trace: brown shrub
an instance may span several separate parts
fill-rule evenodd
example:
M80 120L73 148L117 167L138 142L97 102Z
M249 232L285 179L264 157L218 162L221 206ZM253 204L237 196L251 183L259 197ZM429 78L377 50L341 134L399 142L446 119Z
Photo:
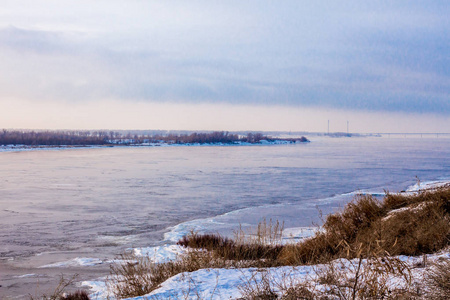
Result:
M427 296L431 299L449 299L450 291L450 260L445 259L435 263L431 268L425 275L425 281L428 286L429 292Z
M370 196L357 196L354 200L347 204L345 208L342 212L329 215L326 219L325 223L323 226L326 232L334 237L338 240L350 241L355 239L360 232L371 226L372 222L383 216L385 213L378 200Z
M70 286L74 285L76 279L77 279L78 275L75 275L68 279L61 275L58 284L50 294L45 294L38 296L34 297L33 295L29 295L30 300L38 299L47 300L90 300L88 293L85 291L81 290L71 293L66 293L66 291Z
M126 298L140 296L147 294L159 287L159 285L171 277L184 272L191 272L206 268L233 267L225 261L214 258L211 252L205 251L200 251L192 250L181 256L178 260L161 263L154 263L147 257L137 257L132 254L125 254L121 255L121 262L115 264L111 266L111 275L108 277L107 284L109 291L117 298Z
M88 293L85 291L80 290L73 293L68 294L61 297L60 300L88 300L90 299Z
M310 300L319 299L318 295L312 292L306 287L302 285L297 285L299 286L289 288L281 297L280 299L283 300Z
M182 238L177 244L187 247L207 250L212 252L214 256L226 260L240 261L247 260L266 260L266 266L268 261L276 261L283 247L280 245L266 245L258 243L242 244L228 238L213 234L205 234L201 235L193 233Z
M450 184L448 184L443 186L431 189L423 190L420 191L414 195L402 194L393 194L387 193L383 201L383 208L387 210L393 210L408 206L408 205L421 203L424 202L431 202L438 203L443 206L444 211L448 214L450 213Z
M328 216L323 226L325 231L317 234L312 238L296 245L290 245L283 248L280 254L279 259L281 264L309 264L322 263L333 259L352 256L347 250L362 245L362 255L367 257L373 254L374 248L381 252L385 251L391 255L417 255L436 252L450 244L450 185L445 187L420 192L414 195L395 195L387 194L382 202L370 196L357 197L340 212ZM392 208L401 209L396 211Z
M226 247L231 244L235 242L230 239L217 234L198 234L192 231L191 234L185 236L177 242L177 244L186 247L209 250L214 250L222 247Z
M381 246L393 255L418 255L426 253L433 253L447 246L450 240L450 236L449 215L444 212L440 206L435 203L431 203L419 209L410 209L403 211L397 213L395 217L388 218L381 225Z
M241 278L242 284L238 287L243 297L239 299L258 300L273 300L278 299L278 295L275 291L273 281L269 272L265 270L261 272L256 272L249 278Z

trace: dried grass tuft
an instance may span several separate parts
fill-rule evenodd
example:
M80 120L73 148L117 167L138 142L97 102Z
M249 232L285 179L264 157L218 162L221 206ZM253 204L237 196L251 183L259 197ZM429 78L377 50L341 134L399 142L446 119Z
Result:
M90 298L87 292L83 290L79 290L72 293L66 293L66 290L72 285L74 285L76 278L77 280L78 275L75 275L68 279L61 275L59 282L55 289L49 294L44 294L40 296L36 297L29 295L30 300L38 299L45 300L89 300Z
M436 262L425 275L425 281L427 285L428 289L428 293L427 297L430 299L434 299L439 300L449 299L450 291L450 259L443 259L443 260Z

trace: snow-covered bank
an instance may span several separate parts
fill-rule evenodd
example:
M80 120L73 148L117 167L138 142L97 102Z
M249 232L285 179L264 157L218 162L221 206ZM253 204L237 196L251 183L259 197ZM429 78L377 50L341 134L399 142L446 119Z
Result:
M161 287L144 296L129 298L135 300L156 299L238 299L242 296L242 292L251 285L256 285L268 280L272 286L270 288L279 294L285 292L288 288L301 284L306 284L321 292L327 291L330 287L319 280L322 271L330 265L311 265L313 266L282 267L261 269L255 268L233 269L203 269L193 272L185 272L172 277L163 283ZM427 256L427 266L423 266L424 257L400 256L392 259L402 263L410 272L407 277L397 274L390 274L387 278L383 279L391 290L403 288L408 284L407 279L411 279L412 283L419 284L423 281L424 273L429 270L430 266L436 262L450 259L450 251L445 251ZM92 291L92 299L111 299L104 281L86 281L81 283L82 286L88 286ZM329 264L338 269L346 269L346 274L342 275L347 278L353 278L357 269L358 260L346 260L340 259ZM366 267L368 261L362 260L362 268Z
M319 279L322 269L329 266L316 265L318 266L306 266L257 269L253 268L233 269L204 269L189 273L180 273L166 280L156 289L146 297L156 297L156 299L167 298L177 299L182 298L187 299L200 298L225 299L241 297L242 288L248 289L249 282L256 285L269 278L269 283L273 285L271 289L277 293L285 292L287 284L294 285L306 282L314 287L315 291L326 292L330 284L324 285ZM420 284L419 280L427 269L422 267L428 263L440 260L448 261L450 257L449 248L437 254L427 255L427 261L422 257L401 256L393 257L385 257L376 262L382 270L384 262L391 260L399 266L400 272L392 272L386 269L393 268L387 264L388 268L384 269L382 284L390 290L412 288L414 283ZM358 261L352 260L338 259L331 264L338 274L347 280L351 280L359 270ZM425 185L429 187L446 186L449 181L441 181L437 182L430 182ZM372 265L373 261L362 260L362 267L363 272L378 272L365 268L365 264ZM151 251L134 251L142 255L157 253L156 247ZM97 288L103 283L85 282L86 285ZM415 193L422 188L410 187L407 193ZM291 234L298 235L299 229L291 229ZM103 290L96 296L103 297L107 290ZM172 253L179 251L174 247ZM418 197L426 196L426 194L419 194ZM140 296L134 299L145 299ZM422 253L420 251L408 253ZM312 229L309 233L315 233ZM417 207L412 205L411 209ZM410 243L406 240L405 244Z
M63 145L59 146L38 146L16 145L0 145L0 153L5 152L13 152L34 151L49 151L66 150L87 149L99 149L109 147L107 146L67 146Z
M423 182L419 181L415 184L407 189L404 193L413 194L417 192L419 192L423 190L429 190L438 188L446 186L450 184L449 180L442 179L444 180L432 181L425 181Z

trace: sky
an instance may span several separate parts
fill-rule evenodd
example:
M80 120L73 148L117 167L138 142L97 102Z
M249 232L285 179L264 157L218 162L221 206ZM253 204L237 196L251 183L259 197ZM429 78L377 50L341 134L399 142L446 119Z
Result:
M450 6L447 1L386 1L220 0L158 1L146 0L70 1L0 0L0 128L57 129L141 129L326 131L330 120L330 131L346 131L348 120L351 132L450 132Z

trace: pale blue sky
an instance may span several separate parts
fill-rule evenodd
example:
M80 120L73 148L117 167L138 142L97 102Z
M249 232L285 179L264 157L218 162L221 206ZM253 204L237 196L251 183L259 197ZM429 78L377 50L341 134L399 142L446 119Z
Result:
M271 112L292 114L290 124L273 130L324 130L324 120L331 119L341 122L348 117L362 128L363 122L356 117L366 114L376 117L391 116L393 124L382 128L380 124L364 124L364 131L395 131L399 129L448 132L450 111L450 6L447 1L315 1L286 0L230 1L68 1L2 0L0 11L0 127L79 128L91 127L110 128L125 127L187 129L227 129L239 123L241 129L264 129L268 125L227 119L232 111L250 111L257 106L261 120L267 120ZM143 110L158 111L160 121L136 122ZM68 124L65 109L85 111ZM120 115L130 123L114 122L123 110L129 111L129 115ZM214 120L223 119L223 123L205 122L211 115L217 115ZM51 111L57 116L38 117ZM419 115L424 124L413 124ZM105 109L112 107L116 110L105 115ZM196 116L200 106L208 109ZM395 124L395 120L405 120L405 124ZM295 123L299 117L309 121ZM191 114L191 119L183 116L184 112Z

